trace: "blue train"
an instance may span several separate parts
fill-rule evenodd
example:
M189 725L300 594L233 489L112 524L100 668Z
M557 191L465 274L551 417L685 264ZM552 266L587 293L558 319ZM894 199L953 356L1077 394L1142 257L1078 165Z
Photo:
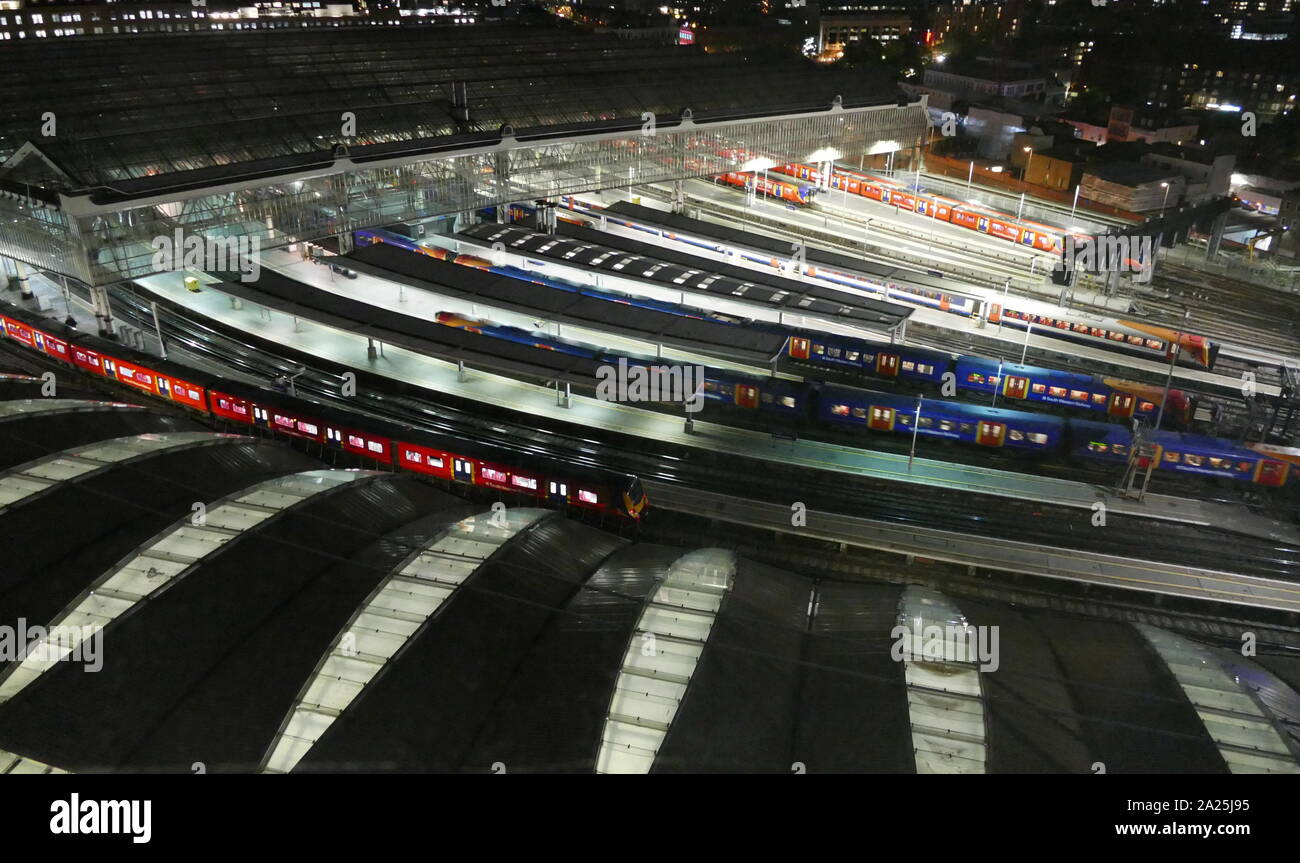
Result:
M1130 381L989 360L930 349L854 337L800 331L762 322L746 321L744 325L789 337L784 351L795 362L881 380L907 380L940 388L949 373L954 389L991 395L996 391L1010 403L1023 402L1053 410L1070 410L1121 419L1140 416L1155 420L1163 393L1160 388ZM629 296L568 284L511 266L498 266L485 259L421 245L407 237L380 229L355 232L358 247L382 241L417 253L565 291L682 316L738 325L733 319L663 301ZM1189 395L1176 389L1171 390L1164 416L1169 424L1182 427L1189 424L1195 408Z

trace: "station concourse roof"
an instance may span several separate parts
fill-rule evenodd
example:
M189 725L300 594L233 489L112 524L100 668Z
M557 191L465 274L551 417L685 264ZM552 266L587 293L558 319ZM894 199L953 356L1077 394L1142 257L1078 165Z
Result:
M7 67L18 72L0 80L0 163L29 143L38 148L44 164L26 166L23 173L69 189L103 186L135 195L178 173L209 182L237 179L255 170L284 172L328 155L337 142L369 157L405 151L416 145L465 141L509 123L516 133L582 131L618 120L641 123L644 112L671 116L690 106L696 118L753 116L829 105L837 95L848 105L893 100L889 82L812 67L797 60L755 63L738 54L708 54L698 49L559 28L498 26L458 27L402 27L204 33L123 39L33 40L4 47ZM355 114L355 135L343 136L343 112ZM41 134L45 115L54 115L55 135ZM455 92L464 84L463 112L458 113Z

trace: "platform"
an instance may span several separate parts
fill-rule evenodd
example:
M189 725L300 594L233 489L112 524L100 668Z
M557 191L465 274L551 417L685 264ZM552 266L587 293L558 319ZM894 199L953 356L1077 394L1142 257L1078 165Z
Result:
M229 326L340 363L421 387L495 405L524 415L533 414L575 424L734 455L909 483L1078 508L1083 523L1090 523L1095 503L1104 502L1109 513L1207 526L1281 542L1300 543L1300 531L1288 525L1252 514L1243 507L1151 494L1142 502L1125 499L1091 484L918 458L909 466L907 456L806 440L775 440L768 434L722 425L697 417L692 435L685 432L681 418L574 395L570 408L557 407L554 390L474 370L461 383L455 366L390 346L381 357L368 361L366 337L301 319L296 323L288 316L247 305L234 310L228 296L210 287L198 294L184 290L181 273L168 273L140 279L139 284L172 301Z

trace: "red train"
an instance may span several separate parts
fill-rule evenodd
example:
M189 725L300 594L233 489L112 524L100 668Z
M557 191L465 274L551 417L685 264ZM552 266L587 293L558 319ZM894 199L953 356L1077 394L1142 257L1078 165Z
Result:
M1032 222L1019 221L1005 214L973 208L964 202L938 195L918 195L905 189L894 181L857 172L836 168L830 179L830 187L837 190L846 189L848 193L865 197L909 211L1043 251L1058 254L1062 251L1064 231ZM796 163L773 167L773 171L813 182L819 182L822 176L815 167Z
M757 174L731 172L717 176L719 180L727 184L747 189L752 187L759 196L778 198L797 205L806 205L818 191L817 187L807 184L776 180Z
M352 454L380 464L448 480L535 498L537 503L556 507L571 506L639 520L648 503L638 477L563 463L546 457L524 457L472 442L439 437L410 428L357 417L284 394L209 377L198 371L184 370L185 378L177 375L173 364L147 357L149 366L134 358L133 351L96 337L78 334L76 343L54 336L11 312L0 316L0 329L13 341L67 363L87 373L109 378L137 391L219 419L264 428ZM355 427L356 422L364 422L366 429Z

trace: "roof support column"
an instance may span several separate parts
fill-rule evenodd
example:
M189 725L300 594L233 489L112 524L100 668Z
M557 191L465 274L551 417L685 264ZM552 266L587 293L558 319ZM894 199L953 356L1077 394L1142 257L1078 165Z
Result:
M98 334L102 337L116 340L112 312L107 287L90 287L91 298L98 329Z

